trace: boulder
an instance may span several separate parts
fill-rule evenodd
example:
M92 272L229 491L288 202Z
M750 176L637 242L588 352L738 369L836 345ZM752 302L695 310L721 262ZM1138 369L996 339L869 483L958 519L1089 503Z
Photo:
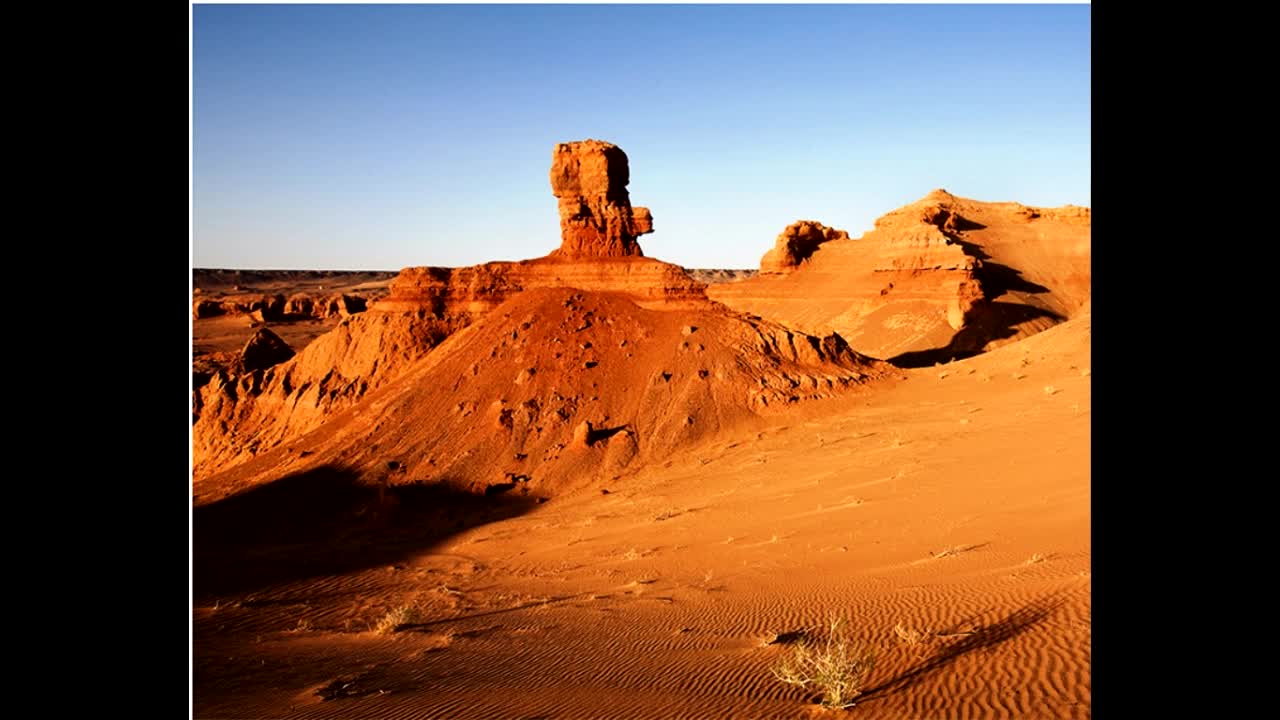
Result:
M850 239L847 231L835 229L812 220L799 220L786 228L776 239L775 246L762 257L760 269L762 273L787 273L798 267L811 256L823 243L839 239Z

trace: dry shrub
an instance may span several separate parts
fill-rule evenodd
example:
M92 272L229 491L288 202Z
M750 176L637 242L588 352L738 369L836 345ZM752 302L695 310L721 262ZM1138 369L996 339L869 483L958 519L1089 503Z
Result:
M846 621L833 617L829 622L825 639L820 641L807 637L799 640L788 657L784 657L773 669L774 676L782 682L822 692L822 706L834 709L849 708L861 693L876 660L874 650L852 639L846 631Z

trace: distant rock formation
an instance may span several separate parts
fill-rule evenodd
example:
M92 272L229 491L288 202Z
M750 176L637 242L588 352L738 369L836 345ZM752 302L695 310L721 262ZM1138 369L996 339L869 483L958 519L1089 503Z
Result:
M268 368L291 359L295 353L289 345L272 331L264 327L259 329L246 343L240 354L241 365L244 371L250 372Z
M838 332L858 351L912 366L970 355L1038 332L1069 317L1090 297L1090 209L1080 207L1034 208L1015 203L986 203L959 197L939 188L919 200L878 218L873 229L857 239L828 238L817 229L788 228L762 261L762 273L747 280L709 285L707 292L712 299L810 333ZM821 251L805 253L821 237Z
M760 272L755 269L748 269L686 268L686 272L695 280L708 285L729 282L734 282L754 277Z
M200 298L193 301L193 319L203 319L222 315L239 316L243 315L258 323L346 317L366 311L368 299L357 295L338 293L325 296L315 296L305 293L295 293L287 298L279 294L240 294L227 296L220 299Z
M773 247L762 257L760 268L761 273L786 273L792 271L811 256L823 242L840 239L850 239L847 231L835 229L811 220L800 220L788 226L777 238Z
M213 300L205 299L196 299L193 303L193 319L200 319L212 317L223 314L224 310L221 303Z
M558 144L554 150L550 178L553 194L558 197L562 244L552 255L576 258L587 257L626 257L643 255L636 237L653 231L652 215L646 207L632 208L626 187L629 182L628 158L620 148L605 141L589 140Z

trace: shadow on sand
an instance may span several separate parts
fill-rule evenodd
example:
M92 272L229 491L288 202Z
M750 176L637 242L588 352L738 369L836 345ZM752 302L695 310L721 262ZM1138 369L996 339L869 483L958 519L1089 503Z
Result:
M1054 312L1034 306L1000 301L985 301L970 314L966 326L955 334L948 345L927 350L906 352L890 358L886 361L896 366L906 368L921 368L968 358L981 354L983 348L990 342L1014 337L1024 323L1043 318L1050 320L1055 324L1068 318Z
M942 225L938 227L950 241L960 246L966 254L977 259L980 263L974 274L983 287L984 299L968 314L965 327L957 333L946 346L920 351L907 352L887 359L890 364L906 368L921 368L979 355L988 343L1013 337L1018 333L1020 326L1037 319L1047 319L1054 324L1067 320L1064 316L1049 309L1030 304L996 300L1011 292L1032 296L1050 292L1050 288L1027 280L1020 271L1005 265L993 262L991 256L980 246L963 238L962 231L983 229L987 226L954 214L953 221L954 230Z
M940 647L934 656L926 660L921 664L887 681L869 688L858 699L858 705L874 699L887 697L904 690L931 674L941 671L961 657L967 654L992 648L1018 636L1044 621L1063 605L1064 600L1056 597L1049 597L1031 603L995 623L980 628Z
M410 484L381 487L358 483L356 474L341 468L326 466L270 482L193 510L193 590L197 599L253 591L268 586L324 575L342 574L396 562L440 544L451 535L479 525L521 515L539 503L535 497L512 493L486 496L464 492L439 484Z

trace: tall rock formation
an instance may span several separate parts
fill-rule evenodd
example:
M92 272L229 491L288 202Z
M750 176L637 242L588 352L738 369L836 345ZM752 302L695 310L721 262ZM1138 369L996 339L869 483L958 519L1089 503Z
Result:
M637 236L653 232L651 212L645 207L632 208L626 187L629 182L628 158L621 148L604 141L589 140L558 144L554 150L550 178L553 194L558 199L562 244L552 255L575 258L586 257L623 257L643 255Z
M515 262L497 261L463 268L407 267L391 282L389 296L377 302L373 309L388 312L425 311L439 317L454 316L475 320L517 293L538 288L571 287L586 290L625 293L643 307L657 308L706 304L705 283L694 280L682 267L643 256L637 237L654 231L650 209L631 206L627 186L629 179L628 158L621 148L607 142L589 139L555 145L549 177L553 194L558 200L561 230L561 246L544 257Z

